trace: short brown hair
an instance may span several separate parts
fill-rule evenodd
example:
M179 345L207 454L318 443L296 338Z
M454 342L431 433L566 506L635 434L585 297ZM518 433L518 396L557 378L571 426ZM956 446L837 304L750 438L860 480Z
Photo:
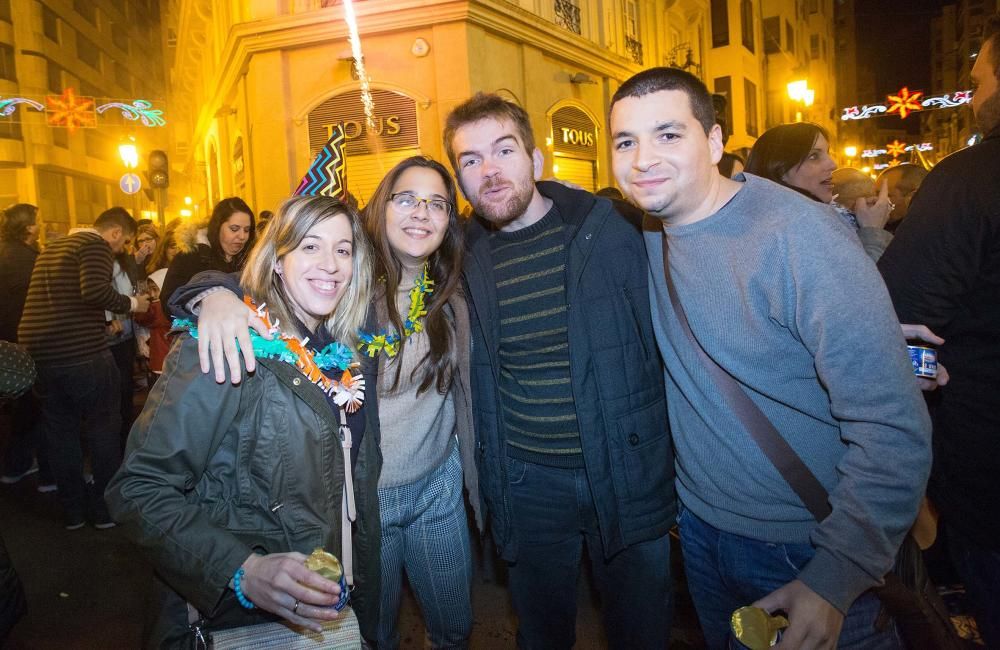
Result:
M444 131L444 144L447 156L454 171L458 175L458 163L452 143L458 128L484 119L509 120L514 126L529 157L535 148L535 141L528 113L520 106L496 94L478 92L472 97L457 106L448 114Z

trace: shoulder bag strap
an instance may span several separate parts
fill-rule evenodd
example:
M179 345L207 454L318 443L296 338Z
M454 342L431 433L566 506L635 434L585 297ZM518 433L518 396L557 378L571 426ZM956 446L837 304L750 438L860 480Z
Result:
M823 521L831 512L827 492L817 478L754 402L743 391L736 380L707 354L693 333L672 281L668 264L668 242L665 232L662 237L663 259L663 268L670 300L682 328L716 386L757 445L799 497L817 521Z

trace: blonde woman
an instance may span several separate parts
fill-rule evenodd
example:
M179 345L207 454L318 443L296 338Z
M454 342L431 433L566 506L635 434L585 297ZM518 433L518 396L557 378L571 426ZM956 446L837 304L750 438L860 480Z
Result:
M157 571L160 611L145 640L148 647L180 647L191 633L189 623L208 631L282 619L315 630L335 616L344 596L341 586L304 567L305 554L320 546L342 559L352 602L364 636L373 638L377 615L379 544L377 482L381 465L374 390L364 393L364 382L375 385L376 364L356 367L357 333L363 326L371 295L371 248L354 210L329 197L295 197L284 204L249 257L240 283L257 314L271 325L269 337L256 341L256 371L239 384L219 384L200 371L195 327L174 344L164 370L132 432L123 466L106 491L110 511L126 533L147 553Z

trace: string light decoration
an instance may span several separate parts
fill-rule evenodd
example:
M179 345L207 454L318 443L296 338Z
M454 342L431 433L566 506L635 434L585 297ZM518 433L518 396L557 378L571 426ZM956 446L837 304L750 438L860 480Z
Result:
M952 93L923 98L923 91L911 92L907 87L903 87L896 94L888 95L886 103L846 107L842 109L841 119L845 121L867 119L892 114L904 119L913 113L934 109L942 109L959 107L970 102L973 94L971 90L956 91Z
M44 113L47 126L65 128L72 132L79 128L94 128L98 126L98 117L105 117L117 109L123 118L152 128L165 126L167 122L163 115L163 110L154 106L153 102L145 99L123 100L112 100L100 105L96 105L96 100L92 97L78 95L74 88L68 88L60 95L49 95L42 97L23 96L11 97L0 96L0 122L6 121L18 122L18 107L22 112L31 110Z
M908 145L904 143L899 143L904 145L903 152L924 152L933 150L933 145L928 142L924 143ZM888 150L889 144L885 148L869 149L865 149L861 154L860 158L875 158L892 153ZM894 155L901 155L899 154L891 154Z
M13 97L9 98L0 98L0 116L5 117L9 117L13 115L19 105L23 105L32 108L37 111L45 111L45 105L31 99L20 97Z
M152 108L151 102L141 99L133 101L131 104L120 102L110 102L97 107L96 110L98 114L102 114L106 111L115 108L119 109L123 117L128 120L135 121L140 121L143 125L148 127L165 126L166 122L162 115L162 110Z

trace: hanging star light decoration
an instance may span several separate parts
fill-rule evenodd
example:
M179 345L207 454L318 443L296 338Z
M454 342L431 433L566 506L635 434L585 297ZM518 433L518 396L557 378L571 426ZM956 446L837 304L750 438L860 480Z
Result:
M894 158L903 155L906 149L906 143L900 142L897 139L892 142L886 145L886 153L890 155Z
M910 113L915 112L922 111L924 108L921 102L923 95L923 91L918 91L911 93L907 87L902 87L897 95L888 95L887 98L889 105L886 114L897 113L901 119L905 119Z
M46 97L47 112L46 117L49 126L67 127L69 134L82 127L87 128L96 126L96 116L94 98L78 96L72 88L66 88L62 95L50 95Z

